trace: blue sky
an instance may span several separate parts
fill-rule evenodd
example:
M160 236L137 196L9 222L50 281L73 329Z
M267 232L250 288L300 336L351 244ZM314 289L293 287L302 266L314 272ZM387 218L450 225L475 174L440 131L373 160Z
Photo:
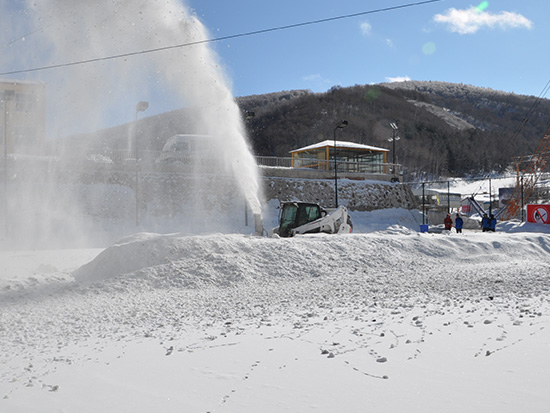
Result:
M231 88L235 97L297 89L324 92L335 86L374 84L404 79L442 81L467 84L521 94L539 96L550 79L546 39L550 39L550 26L546 21L550 13L550 2L530 0L523 1L495 0L474 2L461 0L434 0L421 5L403 7L419 0L281 0L260 2L256 0L185 0L188 7L208 29L210 38L232 38L208 43L219 54L219 62L232 84ZM0 0L0 78L37 80L46 83L48 104L47 135L56 136L125 123L134 119L136 101L147 100L150 108L142 116L149 116L188 105L181 90L194 83L191 74L198 69L189 66L193 48L181 47L154 53L139 53L153 48L179 45L187 43L180 30L192 20L180 0L41 0ZM357 16L246 36L238 35L349 15ZM64 63L84 61L89 59L99 60L85 65L64 66ZM134 52L138 54L110 60L101 58ZM54 69L24 71L58 64L62 66ZM390 11L374 11L395 8Z
M323 92L335 85L346 86L384 82L401 79L449 81L523 94L539 95L550 78L546 41L550 36L550 26L546 23L550 12L550 2L494 0L481 2L448 0L428 4L229 40L215 43L215 47L233 83L234 94L240 96L296 89L309 89L315 92ZM189 4L210 31L213 37L221 37L310 21L365 12L414 2L399 0L381 0L375 1L347 0L340 2L321 0L282 0L267 2L247 0L189 0Z

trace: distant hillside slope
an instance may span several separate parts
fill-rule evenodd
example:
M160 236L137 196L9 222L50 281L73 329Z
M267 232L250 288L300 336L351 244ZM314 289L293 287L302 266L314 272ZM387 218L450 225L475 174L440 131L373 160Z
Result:
M343 118L349 121L347 129L336 131L338 139L393 149L389 139L393 133L388 123L394 122L399 126L398 135L401 139L396 144L397 162L404 166L408 179L435 178L447 175L461 176L503 170L510 166L514 157L533 153L546 130L550 113L550 100L528 96L523 96L468 85L439 82L409 82L360 85L344 88L336 87L325 93L314 93L304 90L287 91L235 98L242 110L255 112L255 117L246 121L252 148L256 155L287 157L291 150L334 137L334 128ZM142 149L160 150L170 135L181 133L202 133L190 128L193 110L188 108L140 119L136 131ZM100 151L107 147L115 149L128 148L129 136L134 136L134 125L130 123L71 140L80 144L87 151ZM388 162L393 158L390 152Z
M259 108L242 98L239 103L247 110L256 110L256 117L250 121L250 136L255 151L262 155L289 156L290 150L323 140L333 138L334 128L341 119L349 120L349 125L345 130L337 131L337 139L391 148L390 138L392 133L389 123L396 122L399 126L398 134L401 138L396 145L397 161L404 165L410 177L477 174L493 170L501 171L511 164L513 157L533 153L543 135L549 120L550 101L529 96L523 96L466 85L438 82L407 82L337 88L321 94L308 93L287 101L279 101Z

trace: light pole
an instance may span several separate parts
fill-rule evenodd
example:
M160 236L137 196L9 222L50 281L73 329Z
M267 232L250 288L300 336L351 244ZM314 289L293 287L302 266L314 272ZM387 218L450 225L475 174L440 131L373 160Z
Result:
M489 178L489 215L492 215L493 213L493 192L491 186L491 178Z
M4 164L4 209L5 229L6 237L8 234L8 222L9 218L8 209L8 142L8 106L7 108L8 102L12 100L16 92L12 90L4 90L2 98L4 109Z
M338 129L342 129L349 125L347 120L343 120L335 127L334 132L334 146L333 150L334 164L334 172L335 194L335 207L338 208L338 196L337 175L337 166L336 149L337 145L336 140L336 132Z
M392 172L395 176L396 172L396 157L395 142L401 138L397 137L396 136L396 132L398 129L398 125L394 122L390 122L390 126L392 129L392 137L388 140L392 142Z
M136 226L139 226L139 172L138 151L137 128L138 113L146 110L149 106L148 102L140 101L136 106L136 117L134 129L134 139L135 161L135 187L136 209Z

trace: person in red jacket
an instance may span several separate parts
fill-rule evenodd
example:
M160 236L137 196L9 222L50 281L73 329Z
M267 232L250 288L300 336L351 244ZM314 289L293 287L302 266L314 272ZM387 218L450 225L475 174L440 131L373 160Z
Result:
M453 223L452 219L450 215L451 214L447 214L447 215L444 221L445 229L450 231L452 227Z

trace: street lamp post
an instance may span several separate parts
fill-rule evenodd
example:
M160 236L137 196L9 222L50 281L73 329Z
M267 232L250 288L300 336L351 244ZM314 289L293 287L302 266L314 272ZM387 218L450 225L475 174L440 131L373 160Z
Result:
M4 90L2 97L2 100L4 108L4 143L3 141L4 151L4 209L5 231L6 237L8 234L8 222L9 218L8 209L8 113L9 113L7 105L8 105L8 101L12 100L16 92L12 90Z
M493 213L493 192L491 186L491 178L489 178L489 215L492 215Z
M400 139L397 135L396 137L396 131L398 130L398 126L395 122L391 122L390 126L392 129L392 137L388 140L392 142L392 172L395 176L396 174L396 155L395 142Z
M335 194L335 207L338 208L338 196L337 175L337 165L336 150L337 146L336 139L336 132L338 129L342 129L349 125L347 120L343 120L335 127L334 132L334 146L333 150L334 164L334 172Z
M135 187L136 209L136 226L139 226L139 172L138 151L137 128L138 113L146 110L149 106L148 102L140 101L136 106L136 116L134 130L134 139L135 161Z

